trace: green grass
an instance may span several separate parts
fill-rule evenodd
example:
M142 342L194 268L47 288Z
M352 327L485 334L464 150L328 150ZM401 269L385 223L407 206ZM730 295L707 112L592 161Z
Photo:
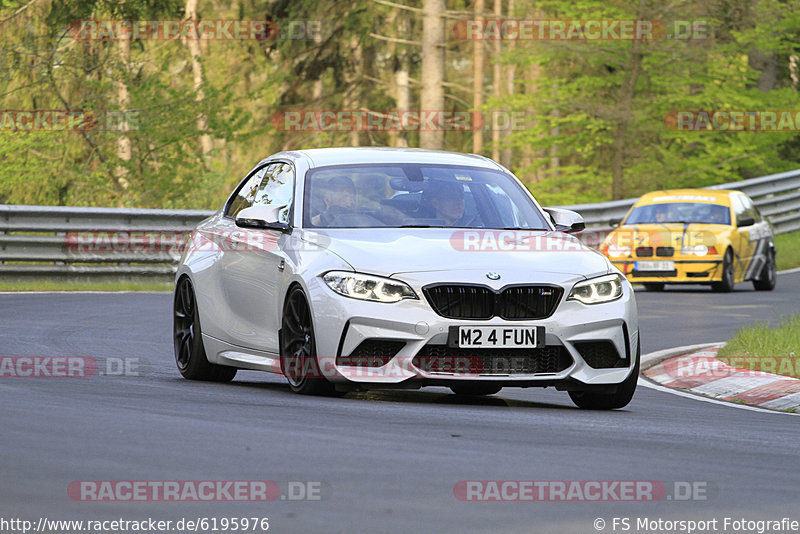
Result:
M800 378L800 313L789 317L774 326L764 323L758 323L740 329L734 337L718 353L719 359L734 367L750 369Z
M778 270L783 270L798 267L800 266L800 230L785 234L780 234L775 236L775 245L777 253L776 260Z
M163 282L70 282L48 281L30 281L20 282L0 281L0 291L172 291L173 287L173 283Z

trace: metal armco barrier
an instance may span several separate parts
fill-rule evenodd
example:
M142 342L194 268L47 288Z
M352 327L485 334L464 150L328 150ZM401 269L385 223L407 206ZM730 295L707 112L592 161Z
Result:
M214 213L209 211L188 210L134 209L0 205L0 280L11 281L37 280L78 281L170 281L173 277L185 237L200 221Z
M0 205L0 280L10 281L23 280L136 281L171 281L186 235L203 219L211 215L211 211L191 210L134 209ZM772 224L777 234L800 230L800 169L747 180L712 186L708 189L736 189L748 194L762 213ZM587 230L580 235L585 244L596 246L603 238L626 214L636 198L601 203L558 206L579 212L586 220Z

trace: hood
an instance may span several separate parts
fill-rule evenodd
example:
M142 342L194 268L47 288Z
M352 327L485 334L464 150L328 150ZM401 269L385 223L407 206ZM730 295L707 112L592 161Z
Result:
M601 254L586 247L574 236L552 231L512 231L427 228L421 229L371 229L336 229L309 233L309 238L325 243L326 248L348 262L356 271L388 276L395 274L443 271L485 271L531 273L556 273L576 277L589 277L607 273L611 269L608 260Z

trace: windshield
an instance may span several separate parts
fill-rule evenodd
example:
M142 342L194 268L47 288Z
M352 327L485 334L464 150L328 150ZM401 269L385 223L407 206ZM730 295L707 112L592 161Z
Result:
M703 203L665 203L640 206L634 208L623 224L670 223L687 223L730 224L730 209L725 206Z
M513 178L504 173L487 169L463 166L407 164L381 165L368 164L331 166L312 169L305 175L304 227L339 228L368 228L433 227L550 230L548 224L520 184Z

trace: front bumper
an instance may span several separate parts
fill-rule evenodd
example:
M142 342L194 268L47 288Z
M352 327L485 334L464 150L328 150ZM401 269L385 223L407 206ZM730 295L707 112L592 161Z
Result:
M531 283L559 284L565 290L554 313L545 319L512 321L496 317L486 320L449 319L436 314L423 294L422 288L434 279L399 275L394 277L408 283L419 296L418 300L405 300L392 304L361 301L336 295L319 277L309 281L309 290L317 342L318 363L326 378L334 382L366 386L411 387L467 381L477 381L524 387L553 385L567 389L598 387L620 384L629 375L636 362L639 343L635 298L629 284L624 286L622 297L610 303L587 305L565 299L574 284L584 278L578 277L563 283L563 275L544 276ZM554 372L522 372L518 369L506 372L496 368L479 370L448 370L441 367L420 364L414 357L434 345L438 354L448 354L448 333L451 326L537 326L543 328L546 348L557 348L567 359L565 365ZM341 357L353 354L365 340L379 340L393 342L399 349L383 366L343 365ZM587 363L585 347L592 343L612 345L616 359L607 367L598 368ZM499 288L517 281L506 280L502 283L487 283L485 279L464 277L458 283L478 283ZM514 349L516 356L525 357L525 349ZM508 361L509 368L515 368L514 361Z
M670 271L644 271L638 270L634 267L638 261L653 261L652 257L638 259L634 258L623 260L611 259L612 263L628 278L631 283L646 283L650 282L673 283L689 283L693 284L718 281L722 280L722 257L699 257L688 259L655 258L659 260L666 260L674 262L675 269Z

